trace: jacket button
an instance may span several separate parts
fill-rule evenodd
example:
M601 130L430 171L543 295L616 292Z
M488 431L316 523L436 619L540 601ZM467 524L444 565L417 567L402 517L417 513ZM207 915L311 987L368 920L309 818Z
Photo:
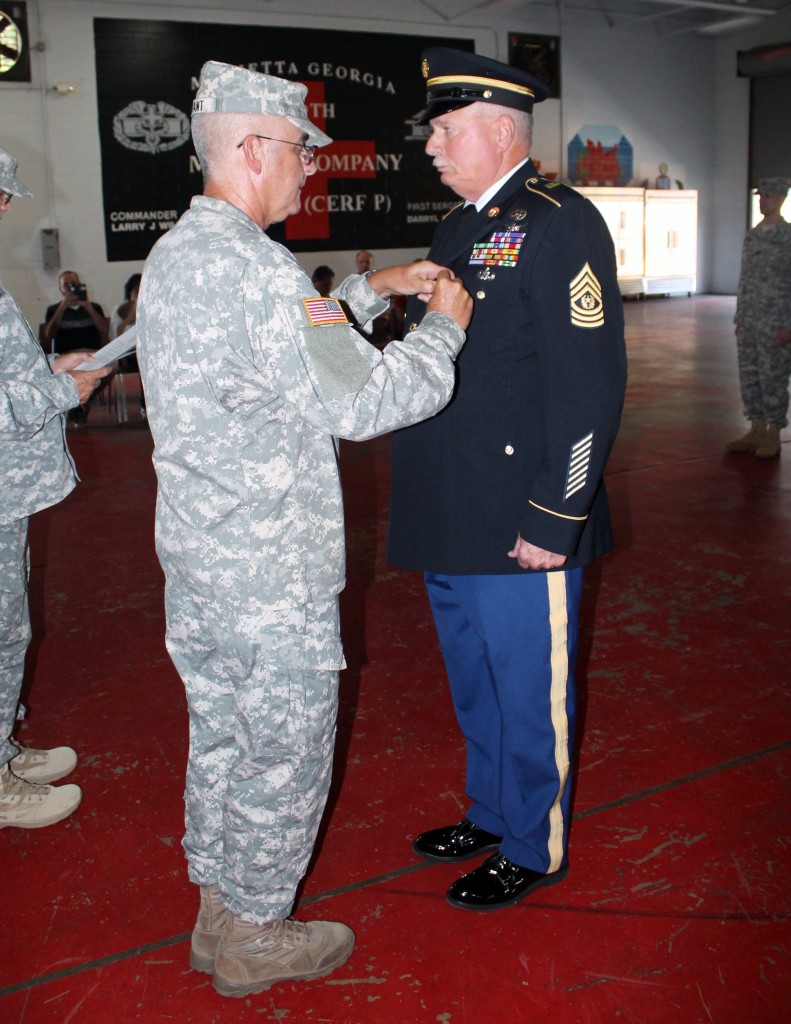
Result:
M514 454L514 450L513 446L509 444L510 445L506 445L504 450L506 455L510 455Z
M486 296L486 295L485 291L481 290L476 293L476 298L480 300L483 300Z

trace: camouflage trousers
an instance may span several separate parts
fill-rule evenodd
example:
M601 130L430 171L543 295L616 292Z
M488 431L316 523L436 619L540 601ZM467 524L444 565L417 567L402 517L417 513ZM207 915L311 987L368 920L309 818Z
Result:
M330 784L338 701L338 654L340 650L337 598L312 605L251 612L236 608L231 590L223 596L168 579L166 586L167 648L185 686L189 711L190 742L185 792L185 849L190 880L202 886L218 883L225 906L236 916L260 925L288 916L311 855ZM326 649L329 667L322 667L321 649Z
M789 403L789 376L791 372L791 345L781 346L776 344L774 332L759 331L743 324L737 335L737 348L740 386L745 415L749 421L761 420L781 428L788 426L787 414Z
M29 561L27 544L28 518L0 525L0 766L12 759L18 752L9 742L16 720L24 672L25 655L31 638L27 588Z

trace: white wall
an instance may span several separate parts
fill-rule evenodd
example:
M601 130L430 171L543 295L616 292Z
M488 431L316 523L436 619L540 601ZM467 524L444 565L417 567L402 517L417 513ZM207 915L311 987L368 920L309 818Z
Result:
M113 16L246 24L261 24L474 37L480 53L506 58L508 30L561 35L562 101L536 107L536 152L547 170L553 162L565 171L565 147L582 124L617 124L634 145L636 182L655 179L659 162L668 163L671 177L700 192L699 287L733 292L739 271L730 250L740 248L745 222L747 82L735 79L735 51L756 44L738 39L691 35L661 37L652 23L628 29L610 29L599 15L577 11L560 13L477 12L459 0L429 5L418 0L399 0L397 22L392 19L393 4L379 0L239 0L225 0L222 7L211 0L164 0L157 4L130 4L123 0L27 0L33 41L43 44L43 51L33 54L33 84L24 86L3 85L0 94L0 142L18 158L20 175L36 194L34 200L16 201L0 227L0 276L35 326L57 294L56 273L42 270L39 230L53 226L60 231L61 266L81 272L93 297L108 310L123 298L123 282L140 264L106 262L101 204L100 159L96 105L92 18ZM307 270L323 261L331 264L340 278L353 267L353 252L306 253L301 261ZM378 266L421 254L413 250L376 251ZM76 90L65 98L51 91L58 82L75 84ZM791 32L774 34L768 23L760 41L780 41ZM452 21L437 12L465 11Z
M791 41L791 13L769 18L756 25L720 39L716 46L715 85L717 98L716 127L715 174L712 191L710 289L716 292L729 293L734 291L738 280L742 244L748 224L749 189L755 183L748 181L749 112L749 79L736 77L737 52L771 44Z

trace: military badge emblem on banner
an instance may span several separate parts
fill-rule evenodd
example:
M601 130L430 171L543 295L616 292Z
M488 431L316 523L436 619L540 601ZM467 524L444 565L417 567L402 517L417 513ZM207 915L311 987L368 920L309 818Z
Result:
M507 266L516 266L523 241L525 237L525 232L495 232L488 240L474 245L469 261L470 265Z

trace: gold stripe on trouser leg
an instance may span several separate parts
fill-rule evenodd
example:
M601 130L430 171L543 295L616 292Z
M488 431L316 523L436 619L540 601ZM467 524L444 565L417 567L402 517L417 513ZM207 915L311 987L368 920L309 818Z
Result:
M548 589L551 642L551 679L550 694L551 716L555 737L555 758L559 783L558 792L549 814L550 828L548 845L549 861L549 872L557 871L561 865L564 849L564 824L561 799L568 781L570 768L568 722L566 706L568 671L567 627L568 623L566 585L565 573L561 571L546 573Z

